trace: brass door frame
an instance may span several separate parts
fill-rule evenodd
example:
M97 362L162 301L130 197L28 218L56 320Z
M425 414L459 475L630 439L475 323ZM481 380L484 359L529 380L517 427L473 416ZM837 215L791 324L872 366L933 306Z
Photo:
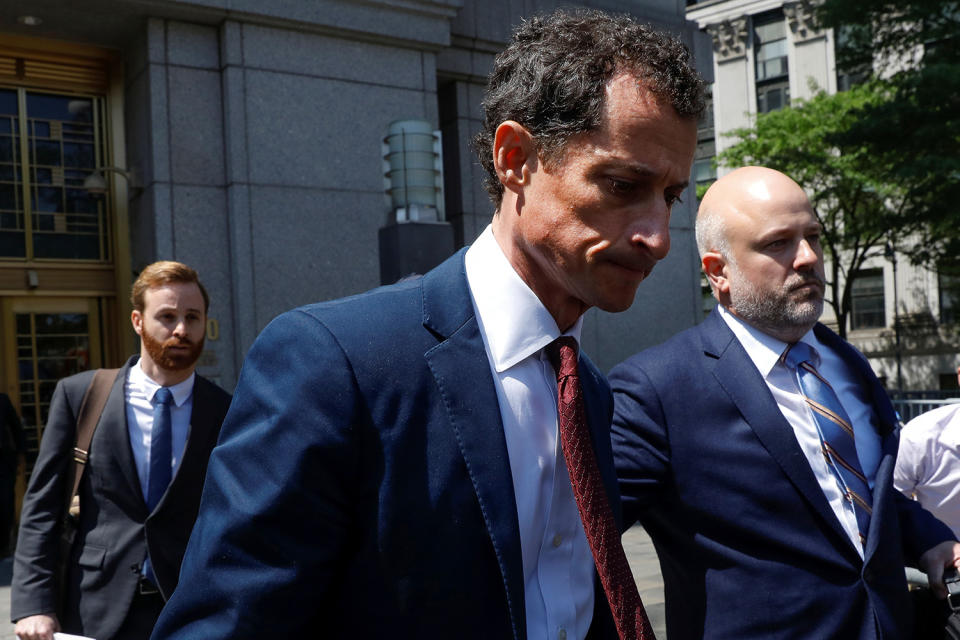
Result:
M90 369L102 367L103 341L100 308L100 299L79 297L47 298L48 297L4 297L0 306L2 329L2 368L4 379L3 389L11 399L21 416L23 411L20 405L20 378L16 338L16 314L29 313L84 313L88 315ZM43 427L38 414L33 421L36 425L38 443ZM36 355L34 355L33 364L35 381L37 373ZM39 394L36 388L34 392L38 401L36 405L39 409ZM36 340L35 330L32 338Z
M36 295L41 296L101 296L104 365L119 366L127 355L136 352L137 344L135 333L127 329L131 310L128 298L133 275L129 236L129 183L112 172L104 172L108 184L110 208L108 222L110 257L109 261L0 260L0 296ZM103 120L104 156L97 161L115 167L127 167L124 125L124 85L123 64L118 52L94 46L28 36L0 33L0 84L10 88L102 96L106 113ZM32 281L40 286L31 290L26 284Z

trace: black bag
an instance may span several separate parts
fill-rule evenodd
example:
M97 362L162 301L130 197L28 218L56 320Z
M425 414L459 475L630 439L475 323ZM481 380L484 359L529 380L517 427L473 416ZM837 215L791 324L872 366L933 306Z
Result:
M944 582L948 592L948 596L946 602L949 613L944 626L944 637L947 640L960 640L960 577L956 568L951 568L945 571L944 578Z
M947 640L960 640L960 614L952 611L947 620L944 632L944 638Z
M955 569L949 569L945 571L944 580L948 590L948 600L938 600L930 589L925 587L910 590L914 606L915 619L913 640L960 640L960 577Z

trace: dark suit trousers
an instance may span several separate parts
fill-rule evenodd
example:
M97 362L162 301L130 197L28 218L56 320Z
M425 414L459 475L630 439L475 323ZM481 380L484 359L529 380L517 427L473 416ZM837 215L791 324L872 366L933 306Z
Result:
M135 594L127 615L119 630L112 640L148 640L154 626L164 605L163 599L159 592L148 595Z

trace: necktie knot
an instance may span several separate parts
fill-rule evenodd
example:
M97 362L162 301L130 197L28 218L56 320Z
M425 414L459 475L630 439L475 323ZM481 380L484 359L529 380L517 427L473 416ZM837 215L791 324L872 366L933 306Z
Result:
M173 398L172 393L169 388L165 387L161 387L154 393L154 403L157 405L167 405L171 402Z
M792 369L796 369L803 362L808 362L816 368L819 358L815 349L810 345L801 341L789 346L784 357L784 361L787 366Z
M578 374L577 373L577 344L575 339L569 336L561 336L547 346L547 354L557 375L558 379Z

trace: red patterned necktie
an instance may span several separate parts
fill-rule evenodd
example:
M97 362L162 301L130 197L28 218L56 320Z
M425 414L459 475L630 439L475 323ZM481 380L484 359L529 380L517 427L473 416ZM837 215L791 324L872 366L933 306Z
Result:
M621 539L602 481L585 416L582 389L577 369L577 345L572 337L561 337L547 346L547 353L557 374L558 386L558 421L561 444L574 495L599 576L615 621L619 637L623 640L656 640L653 633L622 546Z

